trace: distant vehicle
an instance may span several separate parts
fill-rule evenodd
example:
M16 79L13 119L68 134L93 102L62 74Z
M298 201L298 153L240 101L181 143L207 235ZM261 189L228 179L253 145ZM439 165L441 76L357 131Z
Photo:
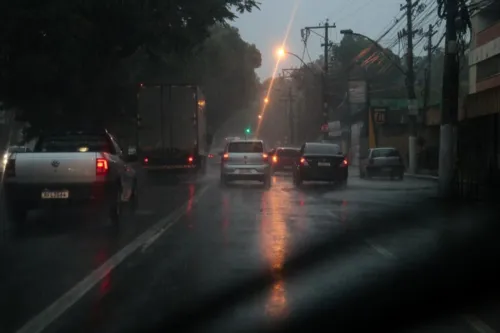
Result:
M299 186L305 181L322 181L337 182L344 186L347 184L348 174L348 163L344 156L340 151L338 145L325 143L307 142L300 148L300 157L297 161L293 173L293 178L295 186Z
M241 138L237 136L233 136L235 137L226 137L225 140L226 144L232 141L239 140L241 140Z
M147 170L180 171L205 171L208 148L212 140L206 132L206 116L205 101L201 90L195 86L186 85L182 86L170 85L143 85L139 93L138 100L138 111L141 121L141 129L139 135L139 142L138 151L141 156L143 167Z
M392 147L380 148L375 148L369 149L366 155L360 157L360 178L370 178L374 176L389 176L391 179L396 178L403 181L405 169L404 162L398 150Z
M113 224L118 224L121 217L123 203L129 203L135 208L138 198L136 172L127 164L136 160L138 156L129 156L125 155L114 137L105 130L87 131L64 131L46 133L38 137L33 152L15 152L11 153L7 162L4 175L5 194L8 217L16 226L21 226L26 218L28 211L32 209L41 208L48 204L52 207L67 206L78 206L88 204L96 204L104 207Z
M283 147L279 147L274 150L270 155L272 162L272 168L273 172L280 171L289 170L291 171L294 165L300 156L300 148Z
M271 169L268 155L264 149L264 142L260 140L234 140L227 145L223 153L221 161L221 170L220 179L222 184L226 184L231 181L238 180L253 180L263 182L266 187L271 186Z

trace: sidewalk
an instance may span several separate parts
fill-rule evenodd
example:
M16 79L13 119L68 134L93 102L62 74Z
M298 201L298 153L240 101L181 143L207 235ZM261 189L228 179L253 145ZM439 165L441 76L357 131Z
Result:
M426 174L417 174L405 173L405 177L417 179L421 179L433 181L437 181L438 180L438 176ZM349 175L356 176L360 177L359 176L359 167L357 166L349 166Z
M405 177L406 176L411 178L422 179L437 181L439 178L437 174L437 171L429 170L419 170L419 172L415 174L409 173L405 173Z
M405 173L405 177L413 178L418 179L422 179L427 180L436 181L440 178L437 176L422 174L417 174Z

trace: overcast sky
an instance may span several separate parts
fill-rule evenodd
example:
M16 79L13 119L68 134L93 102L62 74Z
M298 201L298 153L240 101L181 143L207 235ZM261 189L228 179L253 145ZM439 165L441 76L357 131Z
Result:
M250 13L244 14L233 23L238 28L243 39L256 45L262 54L262 67L256 70L261 80L271 76L276 62L275 50L284 40L289 22L291 21L289 36L286 44L288 49L302 57L304 48L300 31L304 26L317 26L328 18L331 23L336 23L336 28L329 31L332 42L339 42L342 36L339 30L350 29L376 39L393 23L395 18L401 16L400 5L405 1L391 0L261 0L261 10ZM307 44L307 49L312 59L316 59L322 52L321 43L323 42L320 36L311 34ZM396 41L397 31L404 27L405 22L401 22L381 43L386 47L392 46L395 53L399 52L399 46ZM425 27L436 20L435 10L428 8L429 16L425 13L415 20L417 25ZM301 65L298 60L291 58L280 63L280 68L285 68ZM420 3L428 3L434 7L436 0L424 0ZM324 30L315 30L319 34L324 35ZM303 58L308 62L308 56L306 51ZM295 16L291 22L295 6ZM422 51L417 49L417 55Z

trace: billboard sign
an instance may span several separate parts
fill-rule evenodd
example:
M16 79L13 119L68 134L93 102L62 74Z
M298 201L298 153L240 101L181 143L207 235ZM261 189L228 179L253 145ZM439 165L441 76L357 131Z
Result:
M367 100L367 85L366 81L356 80L352 80L354 81L349 81L348 85L349 91L349 100L351 104L366 104Z

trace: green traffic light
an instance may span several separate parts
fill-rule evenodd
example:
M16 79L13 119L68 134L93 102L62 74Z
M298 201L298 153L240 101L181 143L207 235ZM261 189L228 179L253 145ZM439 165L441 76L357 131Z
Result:
M250 128L248 128L244 131L249 134L250 132Z

